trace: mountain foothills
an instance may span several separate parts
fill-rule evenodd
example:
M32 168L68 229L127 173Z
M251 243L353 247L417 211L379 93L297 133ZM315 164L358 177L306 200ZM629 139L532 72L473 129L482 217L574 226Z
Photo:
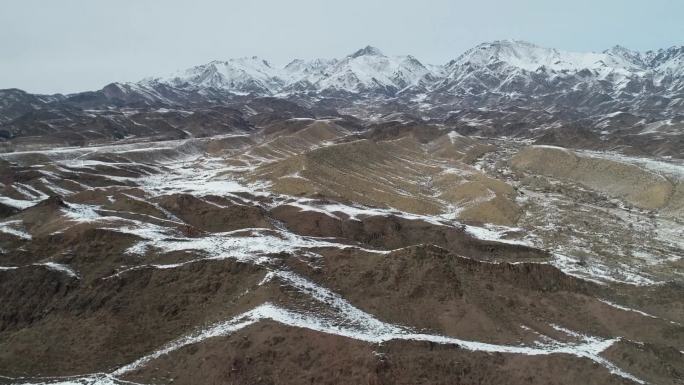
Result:
M16 89L0 90L0 384L46 385L297 384L636 384L677 385L684 381L684 46L639 53L618 46L600 53L565 52L515 40L481 44L443 65L428 65L411 56L387 56L370 45L340 59L294 60L280 69L257 57L215 61L171 74L69 95L35 95Z

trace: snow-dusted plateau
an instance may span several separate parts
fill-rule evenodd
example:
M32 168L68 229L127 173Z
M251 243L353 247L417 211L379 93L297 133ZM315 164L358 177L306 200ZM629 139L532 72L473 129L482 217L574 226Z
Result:
M684 376L684 46L639 53L618 46L599 53L564 52L518 41L498 41L479 45L442 65L428 65L411 56L389 56L370 46L339 59L294 60L281 69L258 57L215 61L171 74L69 95L33 95L17 89L0 90L0 384L369 384L682 384Z

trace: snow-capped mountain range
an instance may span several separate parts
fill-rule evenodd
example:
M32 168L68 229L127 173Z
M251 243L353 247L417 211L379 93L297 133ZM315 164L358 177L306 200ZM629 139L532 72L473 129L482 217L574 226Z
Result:
M209 88L219 89L239 94L285 94L303 92L318 92L330 90L345 91L356 93L381 91L387 93L395 93L406 88L422 84L434 83L436 75L413 56L386 56L379 49L369 46L341 59L317 59L308 61L299 59L295 59L283 68L274 67L267 61L256 56L218 61L190 68L165 77L147 78L137 84L143 87L157 87L162 85L189 90L199 90Z
M579 53L541 47L527 42L506 40L480 44L442 65L425 64L413 56L389 56L370 45L342 58L305 60L297 59L282 67L275 66L262 58L252 57L214 61L164 76L152 76L137 82L112 83L99 90L65 95L33 95L17 89L0 90L0 144L11 150L21 148L23 141L58 142L68 146L95 141L119 140L127 138L180 138L230 132L243 132L291 118L353 118L365 124L435 125L456 130L463 135L498 136L532 138L542 144L561 145L580 142L584 148L611 149L629 148L640 153L683 158L684 132L684 46L639 53L617 46L603 52Z
M398 113L421 119L452 123L465 121L485 127L524 122L527 129L535 130L539 127L559 127L563 121L594 127L600 132L610 128L645 126L660 120L668 133L684 121L684 45L642 53L617 46L601 52L578 53L543 47L523 41L504 40L480 44L442 65L425 64L413 56L388 56L375 47L368 46L341 58L304 60L296 59L281 68L262 58L250 57L214 61L164 76L152 76L137 82L111 83L100 90L66 95L32 95L16 89L0 90L0 124L10 124L6 130L14 135L25 127L34 127L33 121L49 119L31 112L48 109L59 116L70 116L78 111L104 110L122 108L187 108L221 106L236 108L256 98L273 97L325 114L333 113L369 117L387 116ZM501 128L499 132L508 132L509 128Z
M681 92L684 87L684 46L641 53L617 46L600 53L579 53L541 47L527 42L506 40L480 44L444 65L425 65L413 56L387 56L375 47L368 46L340 59L294 60L283 68L276 67L258 56L210 62L166 76L145 79L135 85L145 88L165 86L186 90L216 89L241 94L278 95L300 93L322 93L337 91L394 95L404 93L434 92L454 94L492 92L540 92L546 89L551 92L558 87L577 91L587 87L600 87L604 92L619 93L636 93L644 91Z
M469 89L471 85L483 87L489 91L535 91L533 87L548 85L562 89L570 85L573 91L592 85L596 85L607 91L633 93L651 90L680 92L683 88L682 77L684 73L684 46L643 53L616 46L601 53L578 53L540 47L530 43L518 41L498 41L480 45L466 52L458 58L446 65L446 76L438 87L450 86L452 88Z

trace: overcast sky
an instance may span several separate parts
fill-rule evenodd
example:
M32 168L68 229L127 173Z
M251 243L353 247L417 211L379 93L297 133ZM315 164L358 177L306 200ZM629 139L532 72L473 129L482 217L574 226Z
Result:
M150 75L164 75L179 69L204 63L214 59L258 55L277 65L285 65L291 58L341 57L370 43L389 55L412 54L425 63L442 64L481 42L502 39L520 39L565 50L600 51L617 44L641 51L684 44L684 0L678 0L299 0L111 0L0 0L0 88L17 87L31 92L64 93L97 89L113 81L135 81Z

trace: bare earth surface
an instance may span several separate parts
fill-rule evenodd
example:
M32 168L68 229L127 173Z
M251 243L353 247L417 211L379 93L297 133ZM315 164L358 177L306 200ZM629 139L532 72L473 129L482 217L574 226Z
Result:
M572 150L518 140L470 137L437 126L366 131L344 119L272 119L250 132L153 142L123 141L101 146L30 149L0 154L0 384L634 384L682 384L684 377L684 167L677 159L631 157L611 152Z

